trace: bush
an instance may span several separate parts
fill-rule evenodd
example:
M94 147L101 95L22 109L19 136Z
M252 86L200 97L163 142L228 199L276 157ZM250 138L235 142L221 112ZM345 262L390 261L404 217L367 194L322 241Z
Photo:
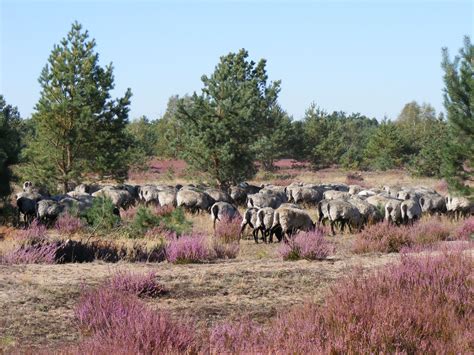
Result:
M25 241L40 240L44 239L47 235L47 230L46 226L42 224L36 219L34 219L32 223L28 226L28 228L22 230L18 230L16 236L17 234L18 239Z
M376 273L364 277L358 272L332 287L323 306L310 303L295 307L291 311L285 310L263 328L248 321L240 321L236 323L225 323L215 327L211 334L209 347L217 353L292 353L297 349L298 353L444 353L448 348L451 353L470 353L472 338L471 325L472 321L471 300L473 295L470 279L474 265L472 257L461 252L455 252L432 256L403 256L401 263L386 267Z
M57 218L55 225L55 229L61 234L63 234L68 235L73 234L79 231L84 227L84 223L83 222L80 218L72 216L68 214L63 214Z
M140 236L157 227L172 233L179 235L189 230L191 224L186 219L183 210L179 208L175 209L173 206L155 207L152 209L140 206L136 212L130 228L132 237Z
M297 260L301 259L312 260L323 260L332 253L334 249L330 243L324 239L322 233L318 230L307 232L301 232L299 233L287 243L280 245L277 251L284 260Z
M241 218L230 218L226 216L219 221L216 221L215 238L219 241L223 243L232 243L239 242L240 238Z
M75 316L83 333L91 336L80 342L76 352L85 353L137 354L142 353L191 353L195 352L197 342L194 330L190 325L172 318L167 313L153 311L142 302L130 294L114 291L108 288L101 288L97 290L89 291L82 295L75 310Z
M120 217L116 213L116 208L112 202L110 198L97 197L94 198L92 206L86 210L82 217L84 218L89 225L97 229L109 230L115 226L120 222Z
M233 259L237 257L240 251L240 244L237 242L224 243L216 240L214 240L212 244L213 250L217 259Z
M156 297L163 294L166 291L163 285L159 284L156 280L156 275L153 271L145 274L139 274L124 271L114 274L104 286L118 292L128 293L140 297Z
M54 264L56 261L56 254L60 246L56 243L37 243L32 245L28 245L26 244L16 248L2 256L0 260L2 264L6 264L10 265L15 264Z
M410 226L398 226L385 222L367 226L359 233L355 237L355 242L353 246L353 251L357 253L378 252L388 253L395 252L400 252L403 248L420 247L429 246L441 241L448 240L452 233L453 225L444 221L437 220L431 217L430 219L422 220Z
M180 264L193 263L200 263L213 260L217 258L217 256L213 249L210 248L207 238L202 235L197 234L195 235L191 235L183 236L170 242L169 243L166 249L166 257L169 262Z
M470 217L462 222L462 224L455 230L454 235L455 239L464 240L469 240L474 238L474 217Z

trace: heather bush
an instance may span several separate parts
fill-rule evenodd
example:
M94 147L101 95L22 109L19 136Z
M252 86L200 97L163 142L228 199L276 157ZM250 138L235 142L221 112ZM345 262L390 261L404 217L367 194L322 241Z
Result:
M133 273L125 271L121 271L112 276L105 285L107 287L115 291L127 293L140 297L156 297L166 292L165 287L156 281L156 274L153 272L142 274Z
M79 218L68 214L64 214L60 216L56 219L55 225L55 229L61 234L69 235L81 231L84 226L84 225L83 221Z
M212 247L214 252L217 259L235 259L238 255L240 251L240 244L237 242L227 242L227 243L216 240L215 239L212 243Z
M0 259L1 263L10 265L15 264L54 264L56 261L56 254L58 250L59 246L57 243L36 243L34 244L24 244L4 254Z
M448 351L454 353L470 353L473 338L471 328L473 314L471 301L473 297L472 279L473 261L472 256L460 252L446 253L436 255L420 256L403 256L401 263L388 266L373 274L361 275L360 270L332 287L323 305L308 303L282 312L267 325L262 328L249 321L219 325L212 330L209 347L217 353L292 353L297 349L298 353L444 353Z
M462 222L460 226L458 226L454 232L454 237L455 239L464 240L472 240L474 237L474 217L470 217L463 221Z
M241 218L231 218L224 216L221 220L216 222L215 237L217 240L223 243L232 243L239 242L240 238Z
M42 224L36 219L34 219L30 225L26 229L18 230L16 234L18 239L23 240L40 240L44 239L47 235L47 230L46 226Z
M297 260L301 259L312 260L321 260L326 258L333 252L334 248L329 242L325 240L322 233L318 230L307 232L300 232L287 243L282 243L277 250L280 256L285 260Z
M101 289L88 291L82 295L75 310L75 316L84 335L90 335L80 343L76 351L82 353L111 353L115 354L148 353L188 353L195 352L197 348L197 341L193 327L187 323L173 319L168 313L152 310L134 296L126 293L114 291L108 288L99 288Z
M169 262L181 264L192 263L200 263L213 260L217 258L215 251L211 248L207 239L205 236L197 234L190 235L186 235L171 241L166 248L166 257Z
M429 218L418 222L412 225L406 226L398 226L385 222L367 226L359 233L355 237L355 241L353 247L353 251L357 253L378 252L388 253L395 252L399 252L405 248L427 247L442 241L448 240L453 230L453 225L445 221Z

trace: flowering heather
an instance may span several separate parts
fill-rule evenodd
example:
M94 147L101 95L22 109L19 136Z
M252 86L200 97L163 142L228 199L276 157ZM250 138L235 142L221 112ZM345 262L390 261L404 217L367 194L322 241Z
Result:
M232 353L265 353L261 339L265 338L264 328L247 317L236 322L224 322L214 327L210 332L210 347L209 352L213 354Z
M285 260L297 260L301 259L314 260L320 260L324 259L332 253L334 249L332 245L324 239L322 233L318 230L307 232L301 232L299 233L287 243L282 243L277 250L281 257Z
M25 244L3 255L0 261L4 264L54 264L56 261L56 254L60 246L56 243L38 243L30 245Z
M129 208L120 212L120 216L122 220L127 221L132 221L135 217L140 206L138 205L137 205Z
M68 235L73 234L79 231L84 227L84 223L83 222L80 218L72 216L68 214L64 214L57 218L55 225L55 228L59 233Z
M110 287L112 290L127 293L141 297L156 297L162 294L166 291L163 285L159 284L156 280L156 275L153 271L145 274L139 274L123 271L113 275L106 284L106 287Z
M463 221L461 225L454 231L454 235L455 239L464 240L469 240L474 238L474 217L470 217Z
M385 253L398 252L405 248L420 247L429 246L441 241L448 240L452 233L453 225L431 217L430 219L422 220L410 226L398 226L385 222L366 226L361 232L357 234L353 248L354 252L358 253L375 252L381 252Z
M219 221L216 221L215 238L219 241L223 243L230 243L239 242L240 238L241 218L230 218L226 216Z
M28 228L21 230L20 229L17 233L17 237L21 240L39 240L45 238L47 234L47 230L46 226L42 224L36 219L35 218Z
M90 336L81 342L75 352L80 353L111 353L115 354L162 353L189 353L195 351L196 345L196 337L193 327L186 323L174 319L164 312L155 312L134 296L124 293L114 291L106 288L86 292L81 298L75 310L75 316L83 333Z
M211 332L210 347L218 353L293 353L297 348L299 353L444 353L448 350L453 353L470 353L473 338L471 328L473 314L471 301L473 297L472 280L473 261L472 256L456 252L432 256L403 256L401 263L386 267L374 274L363 276L355 273L331 289L323 306L310 303L296 307L289 311L282 312L262 330L250 321L220 325Z
M240 244L237 242L224 243L219 241L214 240L212 244L213 250L215 253L217 259L233 259L237 257L240 251Z
M202 235L197 234L195 235L186 235L172 241L168 245L166 249L166 257L169 262L182 264L187 263L198 263L212 260L216 258L215 252L210 248L209 243L206 237Z

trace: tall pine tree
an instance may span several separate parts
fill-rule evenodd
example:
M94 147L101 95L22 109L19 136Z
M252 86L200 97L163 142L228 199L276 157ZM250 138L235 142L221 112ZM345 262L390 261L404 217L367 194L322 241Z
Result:
M470 38L466 36L464 40L464 48L460 49L459 54L451 62L447 49L443 47L443 56L442 67L444 71L444 104L447 112L447 116L449 131L449 137L443 157L442 173L446 178L452 189L467 195L472 194L472 189L466 182L473 182L474 160L474 100L473 96L474 90L474 47L471 43Z
M212 75L201 77L204 85L201 95L195 93L188 102L181 100L179 106L177 118L181 123L183 128L183 156L190 166L196 170L205 173L211 178L222 188L226 188L231 184L246 180L254 176L255 172L254 162L256 158L252 145L264 121L271 113L271 109L276 103L280 85L279 81L267 84L266 61L262 59L257 63L248 60L248 52L243 49L236 53L231 53L221 58Z
M33 118L36 133L26 150L27 165L26 176L53 189L60 185L63 193L67 191L69 183L78 181L86 175L101 178L105 176L120 180L126 177L128 166L127 154L130 141L125 129L127 124L131 93L129 88L123 97L115 100L111 99L110 92L114 87L113 69L111 64L103 68L99 66L99 55L95 51L96 44L94 40L89 40L88 32L82 30L82 26L75 22L67 36L53 49L39 79L42 90Z

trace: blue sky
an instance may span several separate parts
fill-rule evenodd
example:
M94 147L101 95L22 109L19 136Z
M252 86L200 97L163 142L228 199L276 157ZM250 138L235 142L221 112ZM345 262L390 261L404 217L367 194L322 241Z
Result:
M53 46L65 36L74 20L80 21L96 40L101 64L113 62L116 82L115 96L122 95L129 86L133 91L131 119L144 114L153 119L162 116L170 95L190 93L201 89L201 76L212 72L221 55L243 48L248 50L252 59L267 58L270 80L282 79L280 104L298 120L312 101L328 111L338 110L357 112L381 119L385 115L395 119L405 103L412 100L431 103L438 111L442 110L442 92L441 47L447 46L453 56L462 45L463 36L473 34L473 1L467 1L233 1L110 1L46 1L0 0L1 61L0 90L9 104L17 105L23 117L30 116L39 97L40 87L37 80Z

